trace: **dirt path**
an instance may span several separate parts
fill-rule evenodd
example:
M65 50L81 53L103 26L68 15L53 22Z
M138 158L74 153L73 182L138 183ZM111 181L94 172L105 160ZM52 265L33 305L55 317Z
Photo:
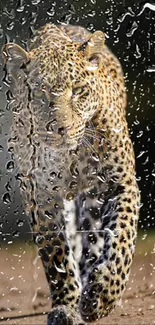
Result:
M8 317L33 313L50 311L50 300L48 296L49 293L47 284L39 258L37 257L35 248L30 246L29 244L15 246L9 245L6 247L1 247L0 260L0 316L1 324L39 325L46 324L46 315L42 316L37 316L11 320L2 321L3 317ZM102 320L97 324L122 325L127 324L140 325L144 324L146 325L155 324L155 242L151 237L144 240L145 241L139 240L137 247L136 254L128 286L123 298L121 306L117 307L111 315Z

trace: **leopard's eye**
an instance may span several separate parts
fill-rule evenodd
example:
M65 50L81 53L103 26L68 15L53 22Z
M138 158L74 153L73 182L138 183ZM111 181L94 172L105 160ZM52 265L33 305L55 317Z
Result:
M76 87L72 89L72 94L76 96L77 94L77 96L82 95L86 92L86 87L82 86L80 87Z

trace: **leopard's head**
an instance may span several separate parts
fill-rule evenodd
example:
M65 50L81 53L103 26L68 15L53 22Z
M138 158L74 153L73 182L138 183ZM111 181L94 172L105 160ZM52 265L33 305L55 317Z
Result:
M14 78L15 71L19 69L24 71L25 83L28 88L28 96L29 108L32 114L34 126L33 129L34 136L37 136L39 141L43 140L46 144L58 149L67 148L75 148L82 139L85 131L86 125L90 122L100 103L102 84L101 72L102 68L102 53L105 40L104 33L97 31L91 35L85 43L80 44L73 41L63 32L57 27L53 25L49 25L39 34L38 46L27 52L16 44L12 43L6 44L3 48L3 55L8 66L8 69Z

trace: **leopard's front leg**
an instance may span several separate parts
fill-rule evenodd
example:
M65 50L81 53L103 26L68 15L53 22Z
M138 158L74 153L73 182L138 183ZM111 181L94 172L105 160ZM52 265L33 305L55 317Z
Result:
M49 285L52 302L52 311L49 313L47 323L49 325L73 325L84 324L77 309L81 292L81 282L78 273L77 263L76 263L70 243L69 235L67 234L65 220L63 214L63 203L60 199L57 203L56 198L48 204L44 199L46 193L39 193L41 204L36 204L33 208L32 214L33 220L33 224L32 224L34 235L34 240L38 247L38 252L41 257L47 280ZM36 199L37 201L37 194Z
M92 200L90 200L89 195L87 195L84 208L82 208L83 218L83 225L87 223L84 220L84 213L87 219L91 220L88 234L85 237L85 246L87 240L87 253L83 259L83 268L88 271L84 277L84 285L80 302L80 309L83 319L88 322L91 322L105 316L116 306L120 299L128 281L129 275L134 253L137 230L137 226L139 207L139 191L134 176L128 175L124 181L116 185L113 193L112 191L105 193L100 187L100 192L96 196L96 206L92 205ZM92 265L90 257L95 247L98 245L96 241L91 243L88 237L89 233L93 233L93 223L97 216L101 225L100 230L94 227L94 234L97 240L104 239L103 250L98 250L98 257Z

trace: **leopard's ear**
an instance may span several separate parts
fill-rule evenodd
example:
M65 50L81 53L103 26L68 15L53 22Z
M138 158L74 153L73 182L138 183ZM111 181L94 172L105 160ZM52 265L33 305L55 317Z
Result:
M96 54L102 53L105 43L105 35L104 33L100 31L96 31L96 33L95 31L87 42L87 44L85 48L85 54L88 58L89 59Z
M10 63L12 64L18 66L16 67L21 67L22 65L27 63L28 62L30 58L29 57L29 53L27 52L22 48L18 45L14 43L8 43L4 45L2 49L2 55L4 59L5 63L11 62Z
M105 34L101 31L95 31L86 42L81 45L79 49L84 51L84 55L93 66L99 66L101 62L102 54L105 44Z

